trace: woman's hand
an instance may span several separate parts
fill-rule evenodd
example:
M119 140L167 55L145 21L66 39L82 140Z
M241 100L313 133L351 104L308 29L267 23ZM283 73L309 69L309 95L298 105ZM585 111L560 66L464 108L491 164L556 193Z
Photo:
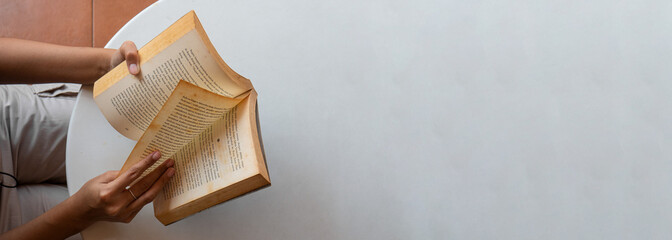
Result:
M152 201L175 172L173 159L168 159L139 181L128 188L127 187L142 175L144 171L155 163L161 156L158 151L150 155L133 166L127 171L118 176L118 171L109 171L87 182L76 194L71 197L81 202L81 206L87 206L86 216L91 219L98 220L124 222L129 223L144 206Z
M139 57L137 48L132 41L125 41L118 50L117 50L111 55L109 63L110 63L110 67L108 71L111 70L125 60L127 67L129 71L132 75L138 75L140 72Z
M0 239L63 239L81 231L95 222L101 220L122 222L129 223L144 206L152 201L167 182L175 174L174 161L170 159L161 164L150 173L129 188L126 187L139 178L144 171L155 163L160 157L158 150L131 167L128 171L118 175L118 171L110 171L90 180L76 193L72 196L48 211L27 223L11 230L1 235Z

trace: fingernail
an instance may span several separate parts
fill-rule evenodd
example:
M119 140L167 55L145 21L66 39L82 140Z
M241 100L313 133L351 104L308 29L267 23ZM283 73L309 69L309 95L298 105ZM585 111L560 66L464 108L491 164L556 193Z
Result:
M154 160L158 160L161 156L160 152L158 151L157 151L153 153L152 157Z
M174 164L174 160L170 159L166 160L168 161L166 165L168 167L172 167Z
M166 171L168 172L166 173L168 177L172 177L174 175L175 171L175 170L174 168L170 168Z
M139 70L137 64L130 64L129 67L129 72L134 75L138 74Z

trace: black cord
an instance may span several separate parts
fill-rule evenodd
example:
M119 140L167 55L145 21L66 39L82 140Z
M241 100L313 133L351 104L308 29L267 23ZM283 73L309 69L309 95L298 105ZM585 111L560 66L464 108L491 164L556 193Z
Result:
M14 180L15 183L14 186L9 186L4 184L4 181L1 181L0 183L0 187L15 188L17 187L18 183L18 181L16 177L8 173L4 172L1 172L0 170L0 174L9 176L10 177Z

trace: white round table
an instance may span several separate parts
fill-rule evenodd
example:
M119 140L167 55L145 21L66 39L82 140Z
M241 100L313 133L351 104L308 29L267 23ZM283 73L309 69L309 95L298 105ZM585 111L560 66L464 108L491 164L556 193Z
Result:
M101 239L668 239L672 238L672 32L672 13L667 1L612 2L608 1L460 1L456 0L386 1L158 1L130 21L106 46L116 48L126 39L142 46L189 10L194 9L222 57L233 69L250 79L259 93L260 121L272 186L214 207L164 228L153 216L152 206L145 207L131 224L97 223L83 232L84 238ZM92 101L90 88L84 87L71 120L67 151L67 172L70 194L76 192L87 180L108 170L119 169L134 144L113 130Z

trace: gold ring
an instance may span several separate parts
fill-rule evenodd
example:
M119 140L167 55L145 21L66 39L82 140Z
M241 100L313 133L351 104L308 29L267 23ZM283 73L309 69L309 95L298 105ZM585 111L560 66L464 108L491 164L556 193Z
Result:
M135 200L137 200L137 198L133 193L130 188L126 190L128 190L128 191Z

